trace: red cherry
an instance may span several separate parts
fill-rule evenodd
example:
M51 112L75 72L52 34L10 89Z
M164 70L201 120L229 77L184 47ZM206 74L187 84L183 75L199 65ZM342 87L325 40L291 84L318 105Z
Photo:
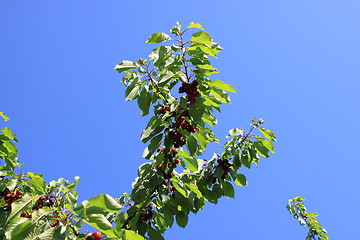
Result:
M102 239L101 234L99 232L95 232L91 235L93 236L95 240L99 240Z
M59 223L59 221L57 219L55 222L51 223L50 227L51 226L52 227L56 227Z
M151 205L152 204L148 205L149 209L152 209L154 207Z
M180 127L180 126L182 122L183 121L178 120L175 122L175 126L176 128Z
M180 163L180 160L176 158L175 160L174 158L175 163L178 164Z
M181 124L181 128L184 129L185 129L189 126L188 125L186 122L182 122Z

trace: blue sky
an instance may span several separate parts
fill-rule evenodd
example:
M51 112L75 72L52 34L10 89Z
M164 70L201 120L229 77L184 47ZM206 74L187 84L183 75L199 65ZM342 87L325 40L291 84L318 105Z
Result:
M230 128L239 127L248 128L251 118L263 117L266 127L277 132L276 154L261 161L258 167L244 172L248 178L249 186L236 188L236 199L222 199L217 206L209 204L196 215L191 215L187 229L175 227L165 234L167 240L190 239L245 239L252 240L275 239L305 239L306 232L285 209L287 200L298 195L305 197L308 209L319 213L319 221L328 231L331 239L357 239L359 226L357 201L360 196L358 185L360 181L358 147L360 107L359 103L360 47L360 1L313 0L291 1L286 0L230 1L112 1L10 1L0 0L1 47L0 56L0 110L12 119L6 123L19 137L20 161L25 164L21 170L42 173L48 181L62 177L69 179L80 176L79 194L80 201L104 192L116 197L130 190L137 168L144 161L140 156L145 146L138 138L148 119L141 117L136 102L125 102L121 76L112 68L121 60L135 60L147 57L153 47L144 43L152 32L168 31L178 20L185 25L192 21L201 23L206 29L224 48L213 64L220 72L213 79L220 79L235 86L239 93L231 95L232 103L223 107L215 131L222 140Z

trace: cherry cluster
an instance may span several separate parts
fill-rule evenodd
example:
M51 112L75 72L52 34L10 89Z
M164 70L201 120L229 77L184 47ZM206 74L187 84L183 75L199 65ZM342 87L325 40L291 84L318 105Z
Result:
M228 175L229 171L232 166L232 162L231 164L228 159L223 159L225 160L219 159L218 158L217 162L219 165L220 166L221 166L224 172L223 173L221 177L223 179L225 179L226 175Z
M23 212L22 212L20 216L24 218L30 218L33 216L30 214L26 211L25 211Z
M153 206L151 204L147 206L148 211L146 213L142 213L140 216L140 220L145 221L146 221L152 218L153 216L152 210Z
M176 191L176 187L172 185L174 184L172 183L171 179L170 181L166 179L165 179L163 183L163 184L166 188L167 186L168 188L169 182L170 184L169 188L170 186L170 191Z
M7 204L7 208L10 209L11 209L11 204L15 201L22 198L22 192L18 190L11 191L7 188L2 191L0 191L0 196L2 196Z
M53 196L49 195L42 195L44 196L40 196L36 203L36 205L31 209L34 210L38 210L45 206L46 206L50 207L54 205L55 201L55 198Z
M42 195L44 196L40 196L36 202L36 205L32 207L32 209L33 211L38 210L45 206L46 206L50 207L54 205L55 201L54 197L50 195ZM32 215L30 214L26 211L23 211L20 216L26 218L31 218ZM51 224L51 227L54 227L58 225L59 221L57 220Z
M59 220L57 219L52 223L49 225L52 227L57 227L55 226L59 225Z
M172 176L172 172L174 168L176 168L180 161L178 158L174 158L177 152L175 148L171 148L171 153L168 149L164 148L158 148L157 150L158 152L162 152L166 154L165 156L168 160L167 166L169 169L169 171L164 171L164 167L162 165L156 166L157 170L161 172L162 172L163 175L165 179L170 179Z
M222 173L221 179L225 179L226 177L229 173L231 166L232 168L232 163L230 163L228 159L217 159L218 167L221 167L223 170L223 175ZM217 179L217 177L214 177L212 180L212 184L215 184Z
M165 113L170 111L170 107L168 106L166 106L162 105L161 108L161 113L165 114Z
M189 116L188 109L184 111L176 118L176 119L174 123L173 123L171 127L175 129L169 133L169 135L174 141L174 145L176 148L181 147L186 143L185 138L184 140L183 135L176 129L180 128L184 130L192 133L197 131L198 130L197 128L192 126L186 119Z
M187 101L193 103L195 103L197 100L197 96L198 98L200 94L197 90L197 86L200 84L195 80L194 81L190 83L188 82L183 82L181 87L179 89L179 93L186 93L187 95Z
M179 147L183 146L186 142L181 133L180 133L176 130L169 132L169 136L174 140L174 147L178 148Z

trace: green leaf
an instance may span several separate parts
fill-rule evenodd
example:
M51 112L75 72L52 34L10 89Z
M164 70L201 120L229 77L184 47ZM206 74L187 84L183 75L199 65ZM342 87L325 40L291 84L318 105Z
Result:
M156 48L155 48L149 56L150 60L153 61L154 61L154 65L158 67L163 66L166 64L166 60L170 58L172 55L171 51L170 53L170 48L167 46L160 46Z
M140 90L144 81L140 80L139 76L138 78L137 76L130 84L127 88L125 93L126 99L127 101L131 101L137 98L140 94Z
M163 236L161 234L158 230L152 229L154 228L149 227L148 229L148 233L151 240L164 240Z
M191 156L183 149L181 149L178 153L184 160L186 164L188 169L195 172L198 170L198 163L196 159L197 158L195 158Z
M160 32L158 32L153 34L148 38L149 39L145 42L150 44L153 43L158 43L166 41L170 39L170 36L168 34Z
M172 227L174 220L173 214L168 210L165 207L164 216L164 217L166 224L167 227Z
M269 157L268 152L269 154L269 150L260 142L254 142L254 145L257 151L261 156L265 157Z
M7 128L9 127L4 127L4 128L0 130L4 135L4 136L8 137L8 138L13 140L17 142L18 142L18 140L16 136L14 136L16 135L12 133L11 129Z
M167 72L166 74L163 74L158 78L159 84L162 83L166 82L170 80L174 77L176 77L176 74L175 74L171 72Z
M237 184L239 186L245 186L247 185L247 181L245 175L238 173L236 175L235 182L234 180L235 184Z
M197 140L198 141L200 150L202 151L206 149L206 145L210 142L209 139L206 138L203 134L203 132L199 131L198 132L195 136L195 137Z
M178 225L179 226L183 228L185 228L188 222L188 215L182 211L179 211L176 215L176 221Z
M142 236L138 234L134 231L130 230L122 230L122 240L144 240L146 239Z
M195 103L191 104L190 110L189 112L190 116L192 116L194 120L194 121L198 122L202 120L202 117L205 111L205 107L203 103L205 99L199 98L198 99Z
M210 70L214 69L211 64L200 64L196 66L199 68L202 69Z
M11 240L24 239L30 234L34 227L30 220L24 221L23 219L19 219L19 220L15 226L10 226L12 227L11 232L6 232L6 236Z
M31 195L27 194L25 194L22 198L17 200L13 202L11 206L12 206L11 212L6 221L6 223L8 223L12 221L15 218L20 216L20 214L32 205L33 200L38 198L38 196L32 197Z
M273 153L274 153L274 146L271 141L265 140L267 139L258 138L257 140L266 148Z
M2 113L4 112L0 112L0 117L1 117L6 121L7 121L11 119Z
M156 223L157 226L160 231L164 232L166 229L166 223L164 218L161 213L156 212L152 212L154 213L154 217L153 218Z
M40 174L35 174L31 172L27 172L29 173L27 174L30 178L30 182L33 186L39 195L40 194L45 194L46 181L42 178Z
M223 90L231 92L236 93L236 91L234 87L228 84L227 84L220 80L215 80L207 82L208 85L216 87Z
M34 239L39 240L37 239L41 240L45 240L52 239L54 233L56 229L57 228L51 227L49 226L48 228L41 232L41 234L35 237L37 238Z
M214 118L214 116L207 113L204 113L202 117L202 120L207 123L211 126L213 126L217 124L217 120L215 116Z
M196 194L197 198L201 198L202 196L202 194L199 190L197 186L198 185L196 185L193 183L188 183L184 184L190 189L190 191L194 192Z
M196 28L204 30L202 29L204 29L201 24L197 23L191 22L187 28Z
M206 32L204 31L200 31L198 32L197 32L192 35L191 42L201 43L211 46L212 44L212 40L211 36Z
M216 54L220 52L220 50L219 50L205 46L199 46L199 49L206 54L211 56L216 57Z
M135 62L124 60L126 61L121 61L120 63L115 66L115 70L116 70L120 73L122 72L126 72L133 69L138 68L139 68L139 65Z
M242 137L243 133L243 130L238 128L234 128L229 130L229 135L226 136L226 138L230 138L236 135L240 134Z
M268 129L262 128L264 127L259 127L260 132L268 139L272 141L276 141L276 137L273 131L272 131Z
M116 200L109 195L105 194L100 194L96 196L82 202L82 205L86 208L95 207L102 208L104 211L117 213L122 207L120 204L118 204Z
M148 141L153 137L164 129L164 126L160 126L163 122L164 121L160 118L157 118L157 116L153 116L150 120L148 124L147 128L142 131L141 136L140 138L142 142L146 143Z
M173 184L177 191L180 193L186 198L188 197L187 191L175 181L172 181Z
M234 198L235 194L234 188L233 187L231 183L227 181L223 181L221 184L223 191L225 196L229 197Z
M202 193L206 199L208 201L212 203L217 204L218 200L216 199L218 199L217 194L207 189L203 189L202 192Z
M177 25L170 29L172 30L170 30L174 35L179 36L180 35L181 27L181 23L180 22L176 22Z
M116 238L118 235L118 233L116 229L112 227L112 225L108 220L103 214L90 214L87 220L84 220L84 223L85 222L91 226L99 230L108 236Z
M195 156L196 153L198 149L198 143L194 136L192 135L187 139L186 144L186 145L188 149L191 156Z
M158 135L152 138L149 145L144 151L142 156L148 159L150 158L152 153L159 147L162 142L162 138L163 134L158 134Z
M148 115L151 104L152 96L145 88L143 88L138 98L138 105L141 110L142 117L143 116Z
M221 102L224 103L230 103L230 99L228 93L227 93L223 90L219 89L215 87L210 86L211 90L211 93L208 95L212 98L215 98Z

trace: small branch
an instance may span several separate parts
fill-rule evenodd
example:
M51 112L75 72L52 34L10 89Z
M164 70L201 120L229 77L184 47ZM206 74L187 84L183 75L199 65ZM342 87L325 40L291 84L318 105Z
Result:
M149 71L149 65L145 65L147 64L143 65L145 66L146 72L148 79L149 80L150 80L155 87L158 94L162 96L163 100L167 103L168 103L167 97L162 93L159 87L156 83L154 79L153 79L151 74L153 70Z
M186 50L184 49L186 49L185 44L190 43L188 42L184 43L183 39L183 35L186 31L188 29L184 30L181 34L180 32L180 39L182 54L182 60L184 67L185 71L185 75L187 79L187 82L190 82L191 78L188 73L188 67L185 61Z
M256 127L252 126L251 127L251 128L247 134L243 137L239 143L239 145L243 145L242 144L245 140L249 138L249 136L254 128Z

